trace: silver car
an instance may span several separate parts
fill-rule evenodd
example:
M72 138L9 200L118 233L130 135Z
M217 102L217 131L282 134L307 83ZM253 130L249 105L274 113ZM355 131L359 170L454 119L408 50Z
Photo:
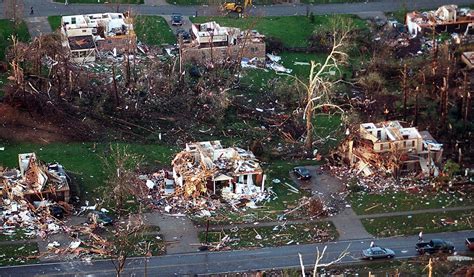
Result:
M363 259L368 259L370 260L382 258L392 258L395 256L395 252L393 250L376 246L375 247L371 247L362 251L362 255Z

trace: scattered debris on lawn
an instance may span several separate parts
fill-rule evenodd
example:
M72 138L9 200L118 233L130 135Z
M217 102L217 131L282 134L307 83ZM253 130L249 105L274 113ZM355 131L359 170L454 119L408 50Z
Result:
M211 251L228 250L235 249L261 247L278 246L305 243L317 243L331 241L337 238L337 233L332 224L328 222L324 222L297 224L289 224L285 221L280 224L275 226L234 228L215 232L209 232L207 236L208 238L208 246ZM200 235L201 242L205 243L206 236L206 232L201 232Z

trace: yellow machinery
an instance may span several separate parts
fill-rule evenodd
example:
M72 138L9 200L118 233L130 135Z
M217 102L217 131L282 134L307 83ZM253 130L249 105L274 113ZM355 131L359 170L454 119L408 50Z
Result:
M225 2L223 5L223 10L229 12L235 12L241 14L247 7L252 5L252 0L236 0L232 2Z

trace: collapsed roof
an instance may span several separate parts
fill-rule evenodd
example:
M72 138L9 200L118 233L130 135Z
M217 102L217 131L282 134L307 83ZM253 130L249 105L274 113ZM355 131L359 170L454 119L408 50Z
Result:
M61 164L55 163L45 165L39 162L35 153L18 154L19 166L19 170L16 169L0 172L0 181L2 193L7 195L11 199L21 199L25 198L30 201L37 200L41 200L51 198L68 202L69 200L69 189L68 178Z
M185 150L177 154L175 158L172 162L174 175L176 183L182 187L184 187L185 195L198 195L207 191L207 184L212 181L214 188L214 192L216 191L215 182L233 182L237 184L243 183L242 176L262 175L263 171L259 162L251 151L247 151L241 148L235 147L223 148L220 141L206 141L187 144ZM254 183L251 177L244 177L246 184L253 189ZM245 193L245 188L239 187L233 190L241 194ZM263 182L260 177L255 183L258 184Z

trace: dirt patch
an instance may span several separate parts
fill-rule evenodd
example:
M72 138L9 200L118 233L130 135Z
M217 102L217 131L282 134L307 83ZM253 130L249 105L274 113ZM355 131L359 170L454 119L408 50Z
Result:
M53 118L41 116L17 109L4 103L0 103L0 139L11 141L43 143L74 141L85 136L79 132L83 128L77 128L77 123L68 126L67 122L59 122Z

